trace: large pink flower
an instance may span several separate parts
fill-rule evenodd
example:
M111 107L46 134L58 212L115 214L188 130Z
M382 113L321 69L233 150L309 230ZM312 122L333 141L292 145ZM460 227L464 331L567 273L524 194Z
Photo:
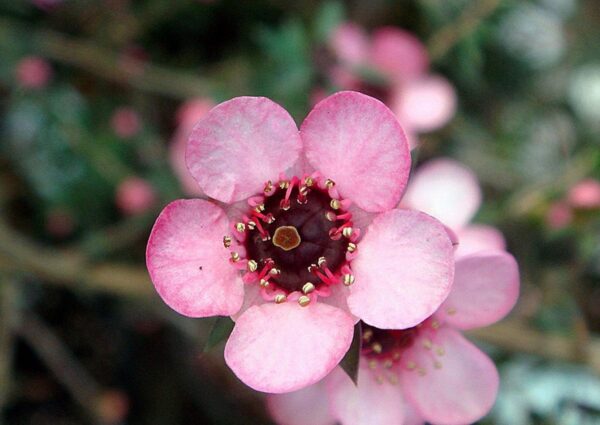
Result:
M369 38L362 28L352 23L345 23L334 30L328 43L338 62L328 71L336 86L346 89L352 89L373 95L386 103L397 116L408 134L411 147L416 145L416 134L431 131L442 127L453 117L456 107L456 96L453 86L443 77L429 73L429 59L425 46L412 33L393 27L380 27ZM379 80L373 77L373 71L379 75Z
M187 149L187 166L208 199L178 200L166 206L154 225L147 247L147 266L159 296L177 312L194 318L229 314L237 321L225 347L225 361L241 380L257 390L278 393L296 390L319 381L337 365L351 345L354 324L358 318L375 327L400 329L413 327L431 315L447 297L453 277L454 264L451 241L442 223L421 212L395 209L408 180L410 157L407 142L399 123L390 110L377 100L356 92L342 92L326 98L315 107L299 129L285 109L265 98L241 97L222 103L211 110L193 129ZM359 222L373 221L361 239Z
M363 324L362 344L357 386L338 368L318 384L293 393L269 396L268 405L273 417L282 425L298 425L306 423L325 425L339 422L343 425L370 425L421 424L425 421L441 425L457 425L471 423L483 417L494 404L498 388L498 373L492 361L481 351L461 335L459 331L486 326L499 320L511 310L517 300L519 289L518 267L512 256L502 251L483 251L462 257L456 261L455 279L449 297L431 317L414 327L402 330L384 330Z

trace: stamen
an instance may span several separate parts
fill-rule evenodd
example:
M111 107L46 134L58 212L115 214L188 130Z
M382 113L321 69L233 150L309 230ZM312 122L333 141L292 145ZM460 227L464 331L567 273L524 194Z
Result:
M332 199L330 203L331 208L335 210L339 209L341 205L339 200L335 199Z
M326 188L330 189L334 187L335 186L335 182L334 181L330 179L326 179L325 184Z
M379 354L382 352L383 348L381 344L377 342L376 342L371 345L371 348L375 353Z
M263 192L268 196L269 195L273 193L274 193L273 183L269 180L265 185Z
M309 297L305 295L303 295L299 297L298 300L299 305L303 307L307 306L310 302L311 301Z
M344 274L343 277L343 284L346 286L351 286L355 281L355 279L353 275L351 274Z
M281 294L277 294L274 299L275 303L280 304L286 301L287 297L285 295Z
M238 262L240 259L240 257L238 253L236 252L231 252L231 261L234 262Z
M241 233L245 231L246 230L246 226L243 222L240 222L236 223L236 230Z
M254 260L249 260L247 264L248 271L253 272L255 272L256 271L258 267L258 263Z
M232 238L229 236L224 236L223 239L223 244L225 248L229 248L230 247L232 242Z
M305 294L308 294L314 291L315 290L315 286L310 282L306 282L302 288L302 292Z
M355 252L357 245L355 243L351 242L350 242L347 247L347 251L351 253Z

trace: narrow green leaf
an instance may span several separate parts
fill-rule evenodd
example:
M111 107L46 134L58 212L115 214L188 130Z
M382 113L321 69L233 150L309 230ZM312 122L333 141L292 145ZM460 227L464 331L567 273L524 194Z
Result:
M212 327L204 347L203 352L207 352L213 348L228 337L233 330L234 324L230 317L222 316L216 319Z
M354 328L354 332L353 339L351 345L349 349L340 363L341 368L343 369L356 385L357 384L359 364L361 343L362 337L362 329L361 324L359 321Z

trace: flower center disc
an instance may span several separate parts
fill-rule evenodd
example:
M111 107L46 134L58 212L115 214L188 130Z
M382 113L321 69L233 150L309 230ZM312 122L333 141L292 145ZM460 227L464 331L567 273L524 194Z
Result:
M272 239L274 245L284 250L285 251L289 251L299 246L301 242L301 238L296 228L292 226L281 226L276 229L274 235Z

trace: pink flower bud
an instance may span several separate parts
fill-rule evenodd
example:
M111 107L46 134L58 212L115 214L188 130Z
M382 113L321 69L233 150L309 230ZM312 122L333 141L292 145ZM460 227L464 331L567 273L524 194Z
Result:
M130 138L136 135L139 131L141 127L141 122L139 114L133 108L127 107L121 107L114 112L111 118L110 124L114 132L121 138Z
M116 197L115 201L117 206L124 214L133 215L143 213L154 205L156 201L156 194L154 188L146 180L136 177L131 177L124 180L117 189Z
M34 56L29 56L22 59L17 65L15 71L17 83L21 86L30 89L40 89L46 86L52 75L52 69L49 63L45 59Z

